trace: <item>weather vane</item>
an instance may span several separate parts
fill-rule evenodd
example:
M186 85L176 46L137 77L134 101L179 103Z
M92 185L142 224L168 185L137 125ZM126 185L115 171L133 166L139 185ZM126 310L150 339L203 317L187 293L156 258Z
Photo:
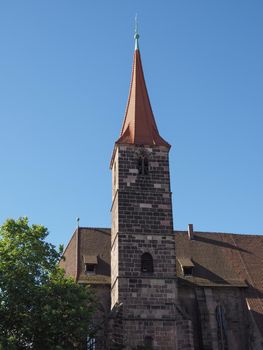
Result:
M136 13L135 18L135 34L138 34L138 16Z

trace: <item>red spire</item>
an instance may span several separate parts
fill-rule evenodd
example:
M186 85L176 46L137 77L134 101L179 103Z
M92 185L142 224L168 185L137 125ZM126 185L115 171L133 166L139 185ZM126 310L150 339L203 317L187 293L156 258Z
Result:
M125 117L122 128L120 137L117 141L117 143L125 144L148 145L162 145L170 148L170 146L159 134L158 130L152 110L148 94L144 77L140 53L138 46L138 41L139 35L135 34L135 48L133 66L129 97L126 109Z

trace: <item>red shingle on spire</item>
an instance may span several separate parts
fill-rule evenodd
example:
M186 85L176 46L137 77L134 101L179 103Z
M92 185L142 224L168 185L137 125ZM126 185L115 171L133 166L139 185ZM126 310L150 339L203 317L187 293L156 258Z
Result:
M129 96L124 120L120 137L117 141L117 143L124 144L149 145L165 146L170 148L170 146L159 134L158 130L152 110L145 82L139 48L137 48L134 53L134 57L131 83Z

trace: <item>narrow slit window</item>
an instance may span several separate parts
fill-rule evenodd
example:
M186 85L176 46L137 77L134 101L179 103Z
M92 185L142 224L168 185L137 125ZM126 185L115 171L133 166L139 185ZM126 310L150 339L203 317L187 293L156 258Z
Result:
M143 158L141 157L139 157L138 162L138 172L140 175L143 174Z
M141 175L148 175L149 171L149 162L147 157L141 156L140 156L138 160L138 173Z
M141 272L144 273L152 273L154 272L153 259L150 253L144 253L141 257Z
M148 175L149 171L149 164L148 159L149 158L145 157L144 157L143 161L144 159L143 165L144 171L144 175Z

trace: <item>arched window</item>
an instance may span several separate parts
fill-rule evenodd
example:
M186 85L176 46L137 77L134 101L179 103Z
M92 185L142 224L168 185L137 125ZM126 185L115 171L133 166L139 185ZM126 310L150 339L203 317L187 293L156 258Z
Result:
M144 273L153 273L154 271L153 263L153 259L150 253L143 253L141 257L141 272Z
M148 175L149 169L149 165L148 158L146 157L144 157L144 162L143 167L144 171L144 175Z
M216 317L218 328L218 333L219 349L222 350L227 350L228 348L226 333L226 325L225 314L224 309L221 304L218 304L216 307L215 314L216 312Z
M87 350L95 350L96 346L96 341L94 337L92 337L88 336L87 339Z
M141 157L139 157L138 162L138 173L141 174L142 174L143 168L143 158Z
M148 158L144 156L140 156L138 160L138 173L141 175L148 175L149 171L149 163Z
M144 339L144 344L147 350L148 349L152 349L153 343L153 338L150 336L146 336Z

